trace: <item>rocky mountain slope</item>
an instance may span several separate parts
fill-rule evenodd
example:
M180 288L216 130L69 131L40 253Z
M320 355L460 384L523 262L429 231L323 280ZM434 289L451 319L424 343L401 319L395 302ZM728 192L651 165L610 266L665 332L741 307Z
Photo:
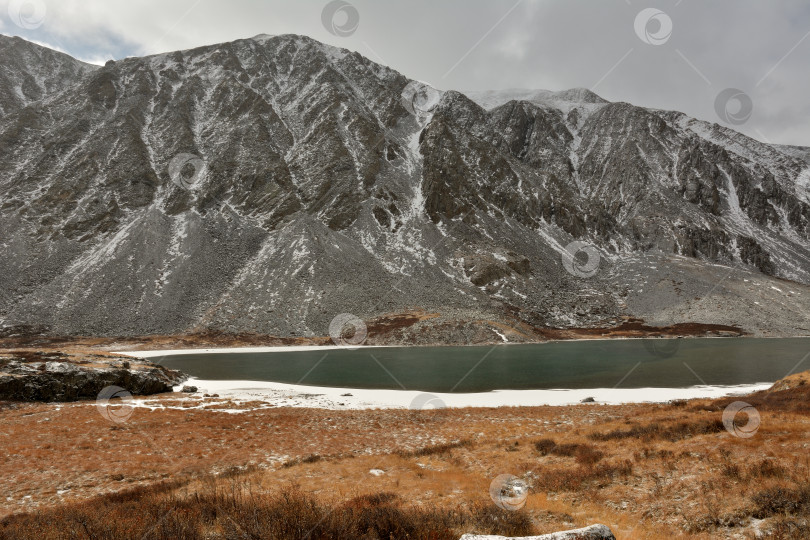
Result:
M698 322L737 325L754 334L810 334L810 162L807 148L767 145L725 128L674 113L609 102L586 90L465 93L437 91L354 53L299 36L265 36L142 58L130 58L76 74L71 84L0 118L0 225L3 256L0 260L0 318L5 325L35 325L54 333L112 335L185 332L204 329L296 336L325 335L334 316L349 312L363 319L417 308L440 314L417 323L412 334L435 331L432 340L469 341L470 327L485 327L494 339L520 339L532 327L611 326L630 316L656 323Z
M30 104L48 97L75 83L83 75L91 72L98 67L86 64L67 55L32 43L18 37L0 36L0 89L0 118L20 110Z

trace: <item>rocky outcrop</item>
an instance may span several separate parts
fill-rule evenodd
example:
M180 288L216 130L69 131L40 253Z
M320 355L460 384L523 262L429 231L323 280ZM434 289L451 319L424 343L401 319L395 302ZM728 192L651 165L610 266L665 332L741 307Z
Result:
M133 395L147 395L173 391L172 387L186 378L182 373L157 366L145 360L130 358L95 355L68 355L61 353L0 353L0 400L13 401L65 402L96 398L105 387L114 386L122 388Z
M464 271L474 285L482 286L514 274L525 276L530 275L530 261L526 258L511 252L503 254L497 253L472 254L463 257Z
M793 374L778 381L765 392L769 393L778 392L800 387L810 386L810 371L805 371L799 373Z
M616 540L610 529L604 525L599 524L579 529L559 532L537 536L525 537L513 537L512 540ZM460 540L510 540L510 538L501 536L491 535L480 535L464 534Z

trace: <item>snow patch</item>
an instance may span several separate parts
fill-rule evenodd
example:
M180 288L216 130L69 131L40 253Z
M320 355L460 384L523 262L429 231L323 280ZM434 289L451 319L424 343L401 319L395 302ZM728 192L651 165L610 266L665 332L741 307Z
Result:
M796 180L796 188L797 196L805 202L810 204L810 168L807 168L799 174Z
M752 226L748 217L742 209L740 205L738 195L731 176L724 168L718 165L718 168L726 178L726 185L725 192L729 208L728 213L730 224L736 225L739 231L749 236L756 237L756 234Z
M574 405L589 397L593 397L597 402L607 404L638 403L659 403L677 399L716 398L732 395L740 395L763 390L773 386L770 382L735 386L697 386L686 388L637 388L631 389L611 388L529 390L503 390L475 393L443 393L433 394L448 407L496 407L509 406ZM216 393L222 398L244 403L251 402L262 402L280 406L341 410L345 409L408 408L422 392L405 390L359 389L305 386L262 381L232 380L202 380L192 378L183 384L197 386L201 393ZM158 405L148 398L131 401L132 406L150 408ZM249 412L249 408L237 410L215 411L232 413Z
M251 39L254 41L262 43L267 41L277 36L263 33L252 37Z

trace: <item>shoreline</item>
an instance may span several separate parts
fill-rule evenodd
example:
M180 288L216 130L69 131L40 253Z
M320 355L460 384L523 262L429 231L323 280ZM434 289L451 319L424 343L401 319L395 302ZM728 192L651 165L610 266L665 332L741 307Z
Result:
M263 381L235 380L208 380L191 378L174 388L177 392L184 386L195 386L198 390L196 394L186 394L190 398L194 396L201 398L201 408L210 406L213 399L241 404L255 402L264 404L257 408L277 407L313 408L334 410L409 409L415 410L445 408L564 406L581 404L583 399L592 398L595 405L616 405L650 403L663 403L676 400L715 398L749 394L770 388L773 382L726 386L699 385L683 388L622 388L510 390L470 393L434 393L415 390L363 389L298 385ZM149 407L150 398L138 398L139 405ZM220 412L240 412L246 409L228 409Z
M794 336L758 336L752 335L730 336L721 336L713 335L701 336L684 335L680 336L610 336L590 338L586 337L555 339L533 342L514 342L467 344L403 344L363 345L355 347L350 347L339 345L284 345L177 349L110 351L110 354L143 358L189 354L208 354L280 352L304 352L311 351L379 349L384 348L417 348L440 347L484 347L535 345L558 343L595 341L648 340L725 339L810 339L810 335Z
M370 346L350 347L335 345L283 345L281 346L224 347L220 348L180 349L152 350L120 351L111 351L111 354L141 358L151 358L163 356L171 356L187 354L214 354L237 353L288 352L296 352L319 351L344 349L345 350L370 349L399 347L399 345L378 345Z

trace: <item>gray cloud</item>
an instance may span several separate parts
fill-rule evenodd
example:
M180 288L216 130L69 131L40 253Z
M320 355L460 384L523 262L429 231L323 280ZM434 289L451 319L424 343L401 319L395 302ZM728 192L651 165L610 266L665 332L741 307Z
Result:
M702 119L721 122L715 111L715 98L724 88L738 88L751 97L754 107L749 121L733 127L755 138L777 143L810 145L810 105L806 97L810 88L810 5L800 0L717 0L710 2L691 0L661 2L634 0L407 0L348 0L360 16L357 30L344 38L329 32L322 23L322 12L328 1L232 0L226 3L207 0L140 0L136 3L119 0L46 0L47 16L38 28L22 29L8 12L9 4L34 6L42 0L0 0L0 27L2 31L53 45L78 57L95 61L181 49L260 34L298 33L353 50L442 89L542 88L555 90L576 87L594 88L607 99L666 109L676 109ZM672 32L662 45L650 45L638 37L633 24L639 12L654 6L672 21ZM648 30L655 34L660 28L651 20Z

